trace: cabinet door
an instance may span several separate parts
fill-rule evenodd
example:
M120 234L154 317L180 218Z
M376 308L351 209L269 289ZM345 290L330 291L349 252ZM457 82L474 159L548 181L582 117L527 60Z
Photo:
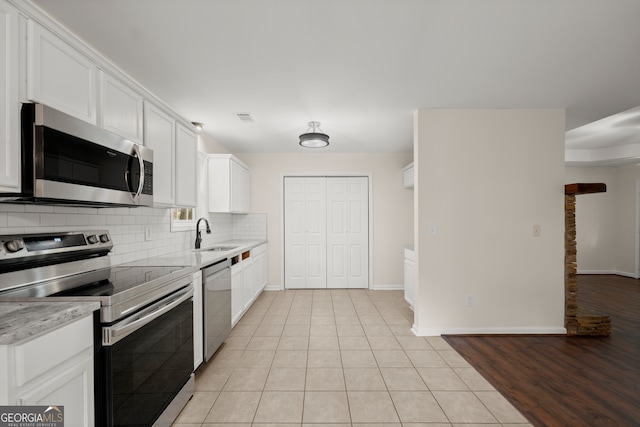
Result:
M73 363L50 380L37 386L18 398L21 405L51 405L64 406L65 414L65 425L74 426L94 426L94 407L93 350L88 348L80 358L75 358Z
M198 368L203 361L204 348L203 339L203 298L202 275L202 271L198 271L193 274L193 328L194 350L194 371Z
M266 245L262 245L253 249L252 251L255 255L254 263L255 263L253 276L254 286L253 285L254 298L257 298L262 291L266 285L267 281L267 268Z
M248 213L250 208L250 177L249 170L235 161L231 159L231 211L235 213Z
M235 325L242 315L244 306L243 301L243 270L241 264L239 263L231 267L231 292L232 314L232 325Z
M88 315L31 340L16 345L12 350L13 354L9 360L14 360L11 367L15 375L15 385L9 381L9 386L14 386L15 394L10 393L9 400L21 405L61 405L65 407L65 425L94 426L94 351L93 316Z
M209 155L208 163L209 211L219 213L248 213L250 208L250 172L247 166L231 155Z
M329 177L327 181L327 288L368 288L368 283L368 177Z
M243 310L247 310L250 306L253 299L254 293L254 267L255 263L252 257L250 257L242 261L243 267Z
M20 190L20 167L21 161L20 132L19 125L20 121L19 112L20 106L18 89L19 71L18 48L19 44L18 35L18 11L3 1L0 1L0 160L0 191L11 192L16 192Z
M45 104L90 123L96 124L96 66L85 56L65 41L30 19L28 24L27 71L27 96L31 100Z
M123 83L103 71L99 71L98 75L99 79L99 96L98 125L103 128L130 140L139 143L143 142L143 97L137 93Z
M409 303L411 310L414 306L414 259L407 257L407 252L405 249L404 268L404 296L405 300Z
M175 178L176 182L176 198L175 205L183 207L195 207L197 204L197 169L196 165L197 157L197 135L179 122L176 126L176 174Z
M157 107L149 102L145 102L144 107L144 145L150 148L154 151L153 164L153 181L154 205L174 206L175 201L175 193L174 189L175 175L174 161L175 157L175 124L174 119Z
M410 165L406 166L403 170L403 177L404 187L413 189L414 187L414 166L412 162Z
M284 212L285 236L285 288L326 288L326 251L326 179L322 177L286 177L285 181Z
M212 156L208 156L207 169L208 167L208 195L209 211L219 213L231 213L231 207L230 203L231 197L231 183L230 156L223 156L216 155Z

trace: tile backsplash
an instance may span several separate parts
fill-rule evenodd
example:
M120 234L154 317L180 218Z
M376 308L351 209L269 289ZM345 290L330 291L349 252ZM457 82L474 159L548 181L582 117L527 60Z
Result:
M37 233L71 231L96 230L107 229L112 237L114 247L110 254L112 264L118 264L193 248L195 237L195 228L184 231L171 231L170 216L170 209L141 207L135 208L94 208L36 205L0 204L0 235L11 234ZM213 232L207 236L201 224L203 246L235 239L266 239L266 214L249 214L243 215L221 214L209 214L208 218ZM145 239L147 227L151 232L149 237Z

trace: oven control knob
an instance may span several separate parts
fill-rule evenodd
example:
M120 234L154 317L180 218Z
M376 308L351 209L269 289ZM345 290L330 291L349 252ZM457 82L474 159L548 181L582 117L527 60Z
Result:
M102 243L106 243L110 241L110 239L108 235L107 234L103 234L101 235L100 236L100 240Z
M24 248L23 244L21 240L11 240L6 242L5 243L4 245L7 252L12 253L18 252Z
M94 244L98 242L98 238L97 236L92 234L92 235L87 236L87 241L88 239L89 244Z

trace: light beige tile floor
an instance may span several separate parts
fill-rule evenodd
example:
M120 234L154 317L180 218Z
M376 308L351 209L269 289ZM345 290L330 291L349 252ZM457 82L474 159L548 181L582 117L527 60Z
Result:
M233 329L230 336L211 360L196 371L196 393L174 423L173 427L318 427L323 423L334 427L395 427L530 426L526 419L472 367L440 337L415 337L410 330L413 315L400 291L337 290L289 290L276 292L264 292Z

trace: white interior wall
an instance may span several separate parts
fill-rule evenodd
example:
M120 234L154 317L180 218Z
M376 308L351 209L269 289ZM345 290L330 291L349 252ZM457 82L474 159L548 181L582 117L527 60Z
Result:
M640 164L631 164L616 168L615 172L616 178L616 198L615 202L616 216L614 221L615 225L615 238L616 246L614 251L615 255L615 264L614 268L617 274L633 277L638 277L637 262L638 253L636 247L636 224L639 214L636 207L637 199L636 183L640 176Z
M580 195L576 196L576 227L577 261L578 274L612 273L615 271L616 255L615 219L617 215L616 196L617 190L615 168L607 167L571 167L567 166L565 170L565 183L606 183L608 192L602 193Z
M564 110L419 110L415 116L416 212L415 232L416 252L416 309L414 330L419 335L436 335L447 333L564 333ZM533 224L541 225L541 237L533 237ZM467 295L473 295L473 306L467 306Z
M587 183L604 182L607 186L607 192L577 196L576 207L577 246L578 256L577 265L579 274L616 274L632 277L637 277L636 264L637 260L636 235L637 208L636 183L640 176L640 165L632 164L616 167L586 167L566 166L566 183L582 182Z
M413 236L413 192L403 188L402 175L402 168L412 161L412 153L347 154L315 153L295 154L290 153L270 154L245 153L236 155L251 167L251 211L267 214L268 257L269 261L268 282L271 287L282 288L281 270L282 264L282 175L287 174L318 174L323 173L372 174L372 197L373 213L372 217L374 234L370 240L373 250L373 287L399 286L403 284L403 244L411 243Z

